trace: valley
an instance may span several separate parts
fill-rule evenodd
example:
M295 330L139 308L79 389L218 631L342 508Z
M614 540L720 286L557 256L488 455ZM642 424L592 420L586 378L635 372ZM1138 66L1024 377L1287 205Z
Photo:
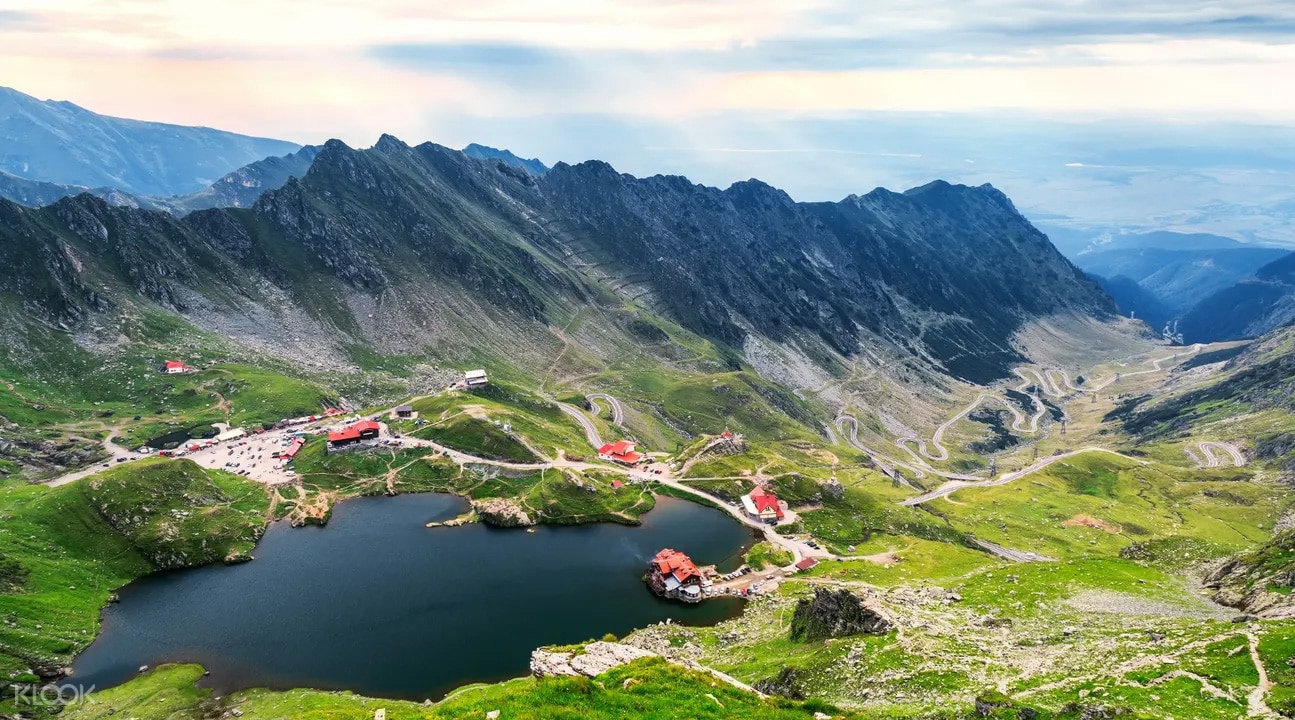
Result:
M456 519L503 525L639 522L652 516L655 496L674 495L719 508L787 554L754 577L771 577L741 615L711 628L666 625L637 630L618 642L666 660L637 660L613 672L663 673L679 684L699 665L753 684L795 666L795 693L829 702L832 714L926 716L952 701L968 708L980 701L1053 713L1097 703L1152 709L1166 696L1204 717L1231 717L1229 708L1253 708L1262 715L1287 691L1247 679L1246 669L1214 670L1241 644L1254 672L1278 672L1263 662L1295 637L1282 620L1246 620L1190 589L1208 562L1264 543L1284 513L1290 497L1243 435L1217 428L1145 445L1125 428L1128 403L1177 402L1234 377L1233 362L1192 365L1231 346L1168 348L1135 339L1141 351L1084 367L1023 366L991 388L949 385L945 417L901 438L865 426L876 414L837 413L819 436L790 419L744 424L746 432L728 441L724 422L663 452L648 444L653 471L597 460L595 444L619 437L667 437L675 422L734 415L726 393L693 395L686 414L669 404L661 417L612 392L551 386L549 396L499 378L484 390L437 389L414 397L398 394L361 414L382 418L387 445L355 452L327 453L325 431L346 423L336 418L251 436L269 449L299 431L308 439L291 464L296 474L259 481L228 474L223 464L247 450L201 450L184 459L140 458L120 442L156 431L156 420L104 414L104 405L61 405L46 387L12 386L8 402L29 412L61 414L62 427L119 451L127 461L45 479L45 487L6 484L6 512L59 495L61 506L111 477L128 489L138 471L220 475L258 500L244 506L257 538L271 519L326 526L337 503L356 496L437 492L464 496L471 507ZM92 640L107 590L154 567L184 567L249 553L247 544L200 556L169 546L192 531L169 509L155 516L150 547L113 522L115 511L90 501L109 525L84 531L126 539L136 563L67 591L84 608L60 621L16 599L32 593L0 595L14 624L5 633L12 668L56 667ZM191 375L163 378L157 397L176 403L192 387L209 397L176 409L170 427L318 412L342 395L324 383L218 364ZM899 628L898 634L837 641L817 650L780 638L778 617L814 588L848 588ZM342 696L289 694L226 685L219 701L185 690L188 665L157 669L68 711L90 717L108 707L138 707L140 690L256 713L297 696L323 714L359 701ZM455 694L430 709L383 700L392 716L449 717L479 701L507 705L569 681L544 677L497 692L488 686ZM737 497L759 485L777 493L787 508L784 522L773 528L745 516ZM242 396L256 382L301 389L316 407L284 405L278 390L257 416ZM28 554L5 533L2 552L27 570L22 585L47 583ZM1013 438L996 451L971 450L988 436ZM751 713L771 717L797 708L774 703ZM167 480L149 493L194 492ZM412 407L416 420L393 417L396 404ZM44 570L66 577L72 557ZM1243 352L1284 355L1271 343ZM819 561L807 571L790 567L804 557ZM1086 661L1114 652L1116 665ZM974 628L984 641L959 640ZM707 383L732 382L721 372Z
M334 140L307 151L303 175L278 162L239 175L247 195L179 216L74 195L35 209L0 202L0 319L0 677L16 694L0 698L0 714L71 717L431 717L676 716L960 718L1270 717L1295 715L1295 605L1291 605L1292 331L1279 328L1252 342L1174 344L1120 310L996 189L935 182L898 193L880 189L833 203L800 203L758 180L712 189L675 176L632 177L599 162L547 166L479 146L471 153L384 136L367 151ZM665 546L696 557L695 604L655 597L643 581L649 560ZM65 707L19 706L20 690L86 682L97 690Z

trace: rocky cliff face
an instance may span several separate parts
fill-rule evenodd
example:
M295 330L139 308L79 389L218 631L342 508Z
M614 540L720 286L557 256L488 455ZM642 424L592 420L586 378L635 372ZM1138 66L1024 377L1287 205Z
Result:
M830 638L861 634L883 634L891 630L891 623L877 611L864 605L858 596L844 589L833 591L815 587L813 598L803 598L798 601L791 622L791 639L798 641L814 641Z
M394 352L470 352L492 343L502 352L524 358L528 336L542 342L554 317L595 306L606 312L593 320L610 343L639 344L631 324L615 317L627 308L642 318L660 317L739 353L752 337L783 344L827 363L880 342L968 380L984 381L1003 375L1017 358L1011 336L1025 321L1054 313L1106 314L1114 309L1110 299L1057 253L998 190L936 183L901 194L881 190L835 203L797 204L783 192L754 180L717 190L674 177L633 178L598 162L558 166L538 178L504 163L477 160L433 143L412 147L386 135L369 151L356 151L335 140L322 147L305 175L261 196L252 208L203 210L178 219L162 213L114 207L83 195L37 210L0 205L0 258L23 271L0 281L0 291L28 307L35 318L69 326L136 301L152 303L218 329L224 316L263 310L290 320L293 333L325 333L320 343L366 343ZM282 337L281 326L258 324L265 344Z

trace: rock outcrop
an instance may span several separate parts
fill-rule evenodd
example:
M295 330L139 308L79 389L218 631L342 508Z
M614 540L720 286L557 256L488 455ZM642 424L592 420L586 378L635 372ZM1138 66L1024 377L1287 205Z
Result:
M541 648L534 651L531 656L530 667L531 674L538 678L561 675L572 676L581 675L593 677L617 667L645 657L656 657L655 653L633 646L610 642L598 641L586 645L582 652L556 652Z
M1214 590L1213 598L1215 602L1242 610L1248 614L1267 619L1282 619L1295 618L1295 600L1290 593L1290 588L1295 587L1295 564L1288 560L1295 549L1295 531L1288 530L1277 535L1264 545L1228 559L1208 574L1204 581L1206 587Z
M483 523L496 527L525 527L537 524L514 500L503 498L491 498L483 500L472 500L472 506L474 511Z
M791 639L799 641L813 641L833 637L840 637L859 634L884 634L890 630L892 624L877 611L865 605L857 596L845 589L834 591L816 588L814 598L802 598L797 604L791 623Z

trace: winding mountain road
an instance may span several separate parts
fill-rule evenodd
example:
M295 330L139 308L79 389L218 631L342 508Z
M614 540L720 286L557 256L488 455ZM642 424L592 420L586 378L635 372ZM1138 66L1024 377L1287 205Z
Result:
M1183 355L1190 356L1199 352L1204 347L1201 343L1197 343L1184 353L1175 353L1163 358L1155 359L1149 359L1145 362L1152 365L1151 369L1137 371L1126 373L1118 373L1114 376L1092 386L1091 390L1095 392L1103 389L1123 378L1155 373L1163 371L1162 364L1177 359Z
M1057 386L1053 384L1049 374L1054 371L1049 369L1041 372L1033 368L1016 368L1012 371L1023 380L1023 384L1018 386L1017 390L1023 392L1032 385L1038 387L1045 395L1058 398L1063 397L1065 393Z
M50 487L57 487L71 483L81 478L100 472L117 463L137 459L127 449L114 443L113 439L119 436L118 428L112 428L100 443L108 455L109 459L78 471L61 476L44 484Z
M847 440L850 445L870 456L888 474L893 474L892 467L899 467L910 471L918 478L925 477L927 473L950 479L977 480L984 480L981 476L953 473L932 468L924 463L917 465L897 460L879 453L863 444L857 439L858 427L858 422L856 418L850 415L842 414L835 419L839 431L846 434ZM895 476L903 482L902 476ZM850 429L846 431L847 424Z
M1222 458L1213 451L1218 451L1229 456L1234 467L1241 467L1246 465L1246 459L1238 447L1228 443L1213 441L1202 441L1197 444L1205 460L1204 466L1212 468L1223 466Z
M612 423L618 426L624 426L624 408L618 399L610 395L601 393L588 394L586 398L589 403L594 414L597 415L601 412L597 403L600 401L606 402L610 407L612 414Z
M907 506L915 506L938 498L945 497L961 489L979 487L990 487L1004 485L1043 469L1055 463L1077 455L1092 452L1099 452L1113 455L1145 465L1147 461L1125 455L1105 448L1092 446L1044 458L1021 470L1010 472L990 480L978 479L973 481L965 480L953 480L929 492L900 502L899 504Z
M596 424L580 409L565 403L558 403L559 408L565 413L577 421L581 426L585 434L587 440L595 450L601 448L604 444L601 438Z

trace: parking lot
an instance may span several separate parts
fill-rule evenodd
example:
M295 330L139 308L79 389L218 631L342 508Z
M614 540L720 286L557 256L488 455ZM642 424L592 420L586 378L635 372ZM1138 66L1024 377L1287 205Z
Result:
M286 468L281 460L272 456L287 449L293 438L295 429L284 429L265 432L191 451L175 454L189 459L205 467L226 470L266 484L290 483L295 481L295 472Z

